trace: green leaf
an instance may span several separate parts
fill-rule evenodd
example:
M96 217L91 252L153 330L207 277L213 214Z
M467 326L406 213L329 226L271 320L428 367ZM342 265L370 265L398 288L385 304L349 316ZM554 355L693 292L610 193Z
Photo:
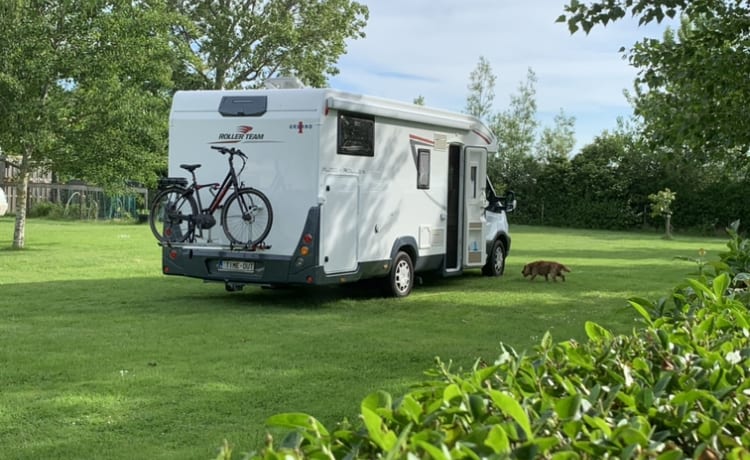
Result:
M463 393L459 386L453 383L446 386L443 392L443 401L446 403L451 403L455 399L462 399Z
M430 457L435 460L449 460L450 457L448 452L443 449L439 449L439 448L427 442L420 441L416 444L431 456Z
M314 431L323 436L328 436L329 434L326 428L315 418L305 413L283 413L269 417L266 422L267 425L279 427L297 429L307 431Z
M649 302L643 299L633 298L628 301L631 306L644 318L646 322L649 326L653 326L653 322L650 315L647 311L643 306L645 304L649 304Z
M680 460L685 457L684 453L678 448L675 447L673 450L669 450L660 454L655 460Z
M551 460L578 460L580 459L580 455L576 452L572 451L561 451L563 452L558 452L554 453L551 457Z
M576 418L579 414L581 403L581 396L578 394L566 397L561 399L556 402L555 406L555 410L558 416L563 420L572 419Z
M490 390L489 393L494 403L501 411L515 420L524 431L528 439L533 439L533 436L530 423L528 416L521 405L511 396L496 390Z
M372 441L385 451L389 451L397 444L397 437L393 432L386 428L381 418L373 411L365 407L362 407L362 416L369 435Z
M604 434L608 438L612 436L612 431L610 426L605 420L600 417L594 417L584 414L583 418L586 423L593 428L601 430Z
M730 279L727 273L722 273L714 279L712 285L714 294L717 299L720 299L724 297L727 291L727 289L730 283Z
M410 394L406 394L402 399L400 403L397 408L397 411L401 413L407 417L411 422L418 423L423 413L422 407Z
M474 375L475 375L474 381L479 385L480 385L498 371L501 366L499 365L493 365L477 370Z
M546 331L543 337L541 342L541 346L543 350L548 350L551 348L552 344L553 341L552 336L549 331Z
M392 398L390 394L384 391L377 391L372 393L371 393L362 400L361 405L362 408L367 408L373 411L377 411L377 409L383 408L390 409L392 406Z
M721 427L718 422L709 418L705 418L702 422L697 431L701 438L700 439L706 440L717 434Z
M498 425L493 425L486 438L484 444L492 449L495 454L506 454L510 452L510 441L505 431Z
M599 325L588 320L585 324L585 330L590 340L594 342L599 342L604 340L608 340L612 338L612 334L608 331Z
M703 293L705 298L712 300L716 300L716 296L712 290L707 286L703 283L697 280L692 279L688 279L687 282L697 293Z
M568 422L562 424L563 432L571 439L575 439L580 432L583 426L583 422L577 420Z
M706 390L696 389L677 393L672 400L672 404L676 405L685 404L685 403L690 405L699 400L709 402L713 404L720 405L720 402L715 398L713 394Z
M632 427L627 426L617 431L616 438L620 440L627 445L639 445L646 448L649 444L649 439L642 433L638 430Z

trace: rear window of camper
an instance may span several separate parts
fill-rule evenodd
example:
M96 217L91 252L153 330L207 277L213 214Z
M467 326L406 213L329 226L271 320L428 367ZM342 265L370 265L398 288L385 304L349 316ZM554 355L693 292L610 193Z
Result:
M374 156L374 119L365 115L345 113L339 113L338 118L338 153L346 155L367 156Z

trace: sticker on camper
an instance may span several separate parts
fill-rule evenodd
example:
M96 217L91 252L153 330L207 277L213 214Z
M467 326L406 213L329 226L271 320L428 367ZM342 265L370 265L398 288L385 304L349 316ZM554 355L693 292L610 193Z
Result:
M309 123L305 123L301 121L297 122L299 123L290 124L289 127L290 130L294 130L299 134L304 134L305 130L309 130L313 128L313 125Z
M253 132L255 127L248 125L238 125L235 132L223 132L218 134L218 141L210 142L212 144L218 144L235 143L257 141L264 141L264 134L259 132Z

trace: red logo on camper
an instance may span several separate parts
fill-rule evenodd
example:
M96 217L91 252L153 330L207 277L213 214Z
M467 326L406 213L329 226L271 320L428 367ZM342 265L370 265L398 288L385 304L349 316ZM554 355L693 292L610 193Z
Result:
M245 125L242 125L238 126L237 130L239 133L246 134L252 131L253 129L253 127L251 126Z
M312 129L313 125L310 123L305 123L302 121L297 122L299 123L290 124L289 127L290 130L294 130L299 134L304 134L304 131L307 130Z

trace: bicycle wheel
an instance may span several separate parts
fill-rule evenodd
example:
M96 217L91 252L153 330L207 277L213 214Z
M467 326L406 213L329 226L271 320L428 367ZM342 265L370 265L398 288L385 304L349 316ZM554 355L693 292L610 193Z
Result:
M221 221L224 232L232 243L237 244L253 246L263 241L271 229L273 218L272 208L269 199L261 192L252 188L244 188L228 197L224 204L221 215Z
M197 214L197 205L192 195L186 193L186 189L181 187L170 187L157 193L151 205L149 216L150 228L157 239L161 242L184 242L192 234L194 226L191 216Z

